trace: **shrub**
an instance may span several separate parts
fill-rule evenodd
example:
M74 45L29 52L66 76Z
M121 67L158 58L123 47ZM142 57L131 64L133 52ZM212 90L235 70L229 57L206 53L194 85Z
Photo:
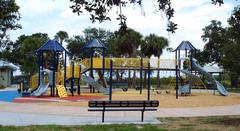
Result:
M0 85L0 89L2 89L7 88L3 85Z

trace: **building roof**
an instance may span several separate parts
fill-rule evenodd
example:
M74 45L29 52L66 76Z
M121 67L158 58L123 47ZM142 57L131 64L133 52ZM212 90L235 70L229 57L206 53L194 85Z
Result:
M186 41L182 41L180 44L174 51L179 50L197 50L187 39Z
M223 69L218 67L210 66L204 66L204 68L203 66L204 70L210 73L219 73L223 72Z
M83 48L99 48L106 49L106 48L103 43L99 40L98 39L94 39L92 40L86 44Z
M14 71L17 70L16 66L15 66L11 63L6 61L0 60L0 69L9 69Z
M66 51L67 53L67 51L58 41L54 40L48 40L47 43L46 43L40 47L40 48L36 50L36 52L45 51L56 51L61 52Z

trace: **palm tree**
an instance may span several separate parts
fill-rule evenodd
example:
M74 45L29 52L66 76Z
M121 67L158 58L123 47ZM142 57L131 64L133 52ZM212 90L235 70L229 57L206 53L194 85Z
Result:
M126 33L122 35L116 35L114 42L116 50L115 50L119 55L123 55L129 57L134 57L136 55L136 51L143 41L142 39L142 35L138 32L132 29L127 29Z
M66 41L69 37L67 32L65 31L63 31L59 30L61 31L57 32L55 36L54 35L55 40L59 41L62 46L63 41Z
M145 37L144 41L141 45L141 51L142 55L150 59L150 58L153 54L153 45L150 40L149 37ZM147 79L147 70L144 71L144 76L143 87L146 87Z
M159 69L160 63L160 57L163 51L163 49L167 47L168 45L168 40L166 38L162 37L160 37L154 34L151 34L144 39L149 43L150 43L150 49L152 52L154 56L158 57L158 68L157 73L158 85L157 87L159 90L160 86L160 73L159 75L160 71Z

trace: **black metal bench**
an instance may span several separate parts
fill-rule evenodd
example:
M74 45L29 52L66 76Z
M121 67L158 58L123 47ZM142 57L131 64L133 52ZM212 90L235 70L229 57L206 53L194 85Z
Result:
M157 100L133 100L125 101L117 100L109 101L111 100L107 100L103 101L89 101L88 106L89 107L88 111L102 111L102 122L104 122L104 115L105 111L141 111L141 120L143 123L144 117L144 112L147 111L156 111L158 106L159 106L159 101Z

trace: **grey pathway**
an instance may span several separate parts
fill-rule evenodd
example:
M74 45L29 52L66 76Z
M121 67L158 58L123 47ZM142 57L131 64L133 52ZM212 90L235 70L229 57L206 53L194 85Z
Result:
M137 124L160 124L160 123L157 119L148 117L145 118L144 122L140 122L140 118L138 119L135 117L125 117L127 118L121 117L106 117L105 122L106 123L102 123L100 117L86 117L68 116L50 115L34 114L18 113L0 112L0 125L13 125L17 126L36 125L47 125L51 124L60 125L77 125L96 124L128 124L132 123Z
M17 103L0 102L0 125L30 125L35 124L39 125L46 124L72 125L89 124L101 124L101 112L88 112L87 107L65 106L53 106L37 104ZM240 115L240 105L232 105L230 106L203 107L197 108L160 108L155 112L145 112L145 122L143 124L148 123L154 124L161 123L155 118L160 117L185 117L204 116L208 116L231 115ZM105 116L106 124L113 123L119 124L124 123L134 123L141 124L140 117L141 113L139 112L106 112L106 118Z

